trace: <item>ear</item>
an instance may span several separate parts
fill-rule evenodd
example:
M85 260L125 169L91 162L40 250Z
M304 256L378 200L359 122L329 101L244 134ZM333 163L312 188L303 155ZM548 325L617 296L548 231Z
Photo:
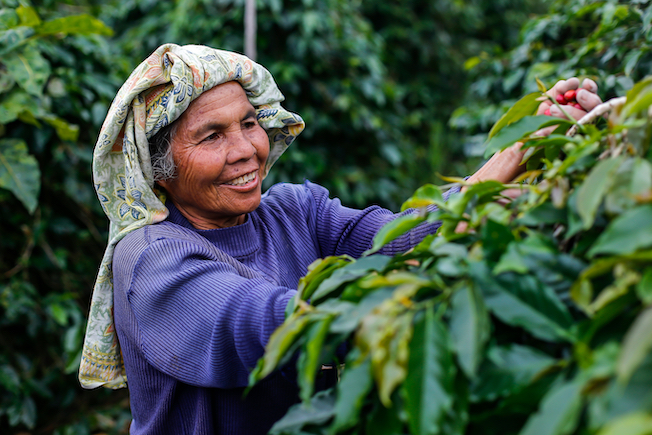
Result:
M155 182L155 184L159 186L165 190L167 192L169 192L169 188L170 184L172 181L172 179L168 180L160 180Z

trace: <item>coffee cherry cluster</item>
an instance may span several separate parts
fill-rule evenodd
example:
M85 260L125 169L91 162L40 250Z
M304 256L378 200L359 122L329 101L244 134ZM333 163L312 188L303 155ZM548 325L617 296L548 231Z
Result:
M576 108L584 110L583 108L576 100L576 94L577 94L576 90L570 90L562 94L558 94L554 99L561 105L569 105ZM551 117L551 113L550 109L546 109L544 114Z

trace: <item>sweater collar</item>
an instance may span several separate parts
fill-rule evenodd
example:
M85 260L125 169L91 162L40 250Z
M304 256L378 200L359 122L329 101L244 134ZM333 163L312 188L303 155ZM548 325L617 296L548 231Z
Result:
M221 250L234 257L244 257L250 255L260 248L259 240L252 219L253 213L248 214L246 220L243 224L231 227L206 230L200 230L193 227L190 223L181 213L172 202L168 200L165 204L169 211L168 221L189 229L204 237Z

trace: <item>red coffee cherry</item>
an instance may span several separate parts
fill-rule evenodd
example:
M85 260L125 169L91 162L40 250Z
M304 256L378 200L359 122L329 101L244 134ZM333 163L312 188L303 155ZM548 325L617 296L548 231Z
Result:
M578 109L583 110L585 109L578 103L574 103L572 104L573 106L574 107Z
M551 112L550 109L546 109L544 112L544 115L549 116L551 116Z
M562 105L567 104L567 100L565 99L564 95L560 94L558 94L555 98L558 103Z
M564 94L564 98L568 101L571 102L575 102L576 98L576 90L569 90Z

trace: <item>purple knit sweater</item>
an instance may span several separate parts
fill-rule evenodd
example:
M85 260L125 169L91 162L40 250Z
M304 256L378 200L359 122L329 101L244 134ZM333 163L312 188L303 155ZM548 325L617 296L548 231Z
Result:
M298 398L296 385L278 373L272 374L253 389L244 400L242 395L250 371L262 355L270 335L284 321L284 311L308 265L317 259L330 255L347 254L356 258L371 246L375 232L398 215L376 206L361 210L343 207L338 199L329 199L327 190L308 181L304 185L276 184L263 196L260 206L239 226L210 230L196 230L169 202L170 216L166 221L133 231L116 246L113 263L115 319L129 384L133 420L131 434L241 434L246 435L265 434ZM438 228L437 223L419 226L384 249L387 254L406 251Z

